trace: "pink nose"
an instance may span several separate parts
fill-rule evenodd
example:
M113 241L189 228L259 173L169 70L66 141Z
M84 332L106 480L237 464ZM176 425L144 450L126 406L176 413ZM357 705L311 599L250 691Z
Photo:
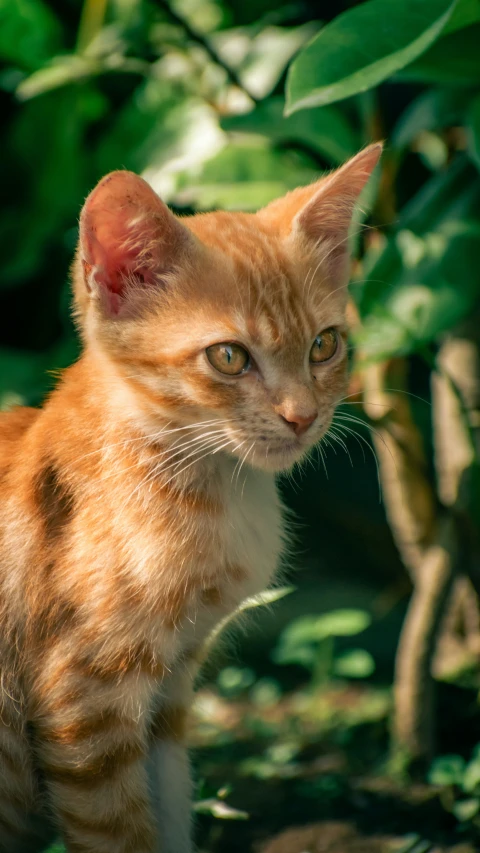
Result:
M315 420L317 416L317 412L315 412L304 416L296 413L289 413L288 416L280 415L282 419L293 431L298 437L304 434Z

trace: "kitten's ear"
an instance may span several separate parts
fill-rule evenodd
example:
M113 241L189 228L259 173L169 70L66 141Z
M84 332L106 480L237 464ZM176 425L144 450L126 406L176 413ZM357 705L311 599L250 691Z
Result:
M339 244L345 241L352 218L355 205L361 192L379 159L382 149L382 143L374 143L360 152L341 167L312 185L298 188L272 203L258 213L284 235L303 236L316 243L329 238L334 238Z
M103 178L87 198L80 217L79 259L82 267L84 284L89 292L100 290L100 294L110 314L118 314L129 294L136 289L160 285L163 277L177 265L180 256L193 244L194 239L190 232L178 221L146 182L136 174L126 171L115 171Z
M361 192L368 181L380 157L382 150L382 143L376 143L367 147L330 175L311 187L313 193L310 199L295 216L292 223L294 231L299 231L317 242L325 236L342 238L347 236L355 207Z
M341 239L347 236L356 203L360 194L378 162L382 149L381 143L370 145L326 178L319 181L317 189L311 198L293 219L293 230L301 232L313 240L321 240L323 236L337 237Z

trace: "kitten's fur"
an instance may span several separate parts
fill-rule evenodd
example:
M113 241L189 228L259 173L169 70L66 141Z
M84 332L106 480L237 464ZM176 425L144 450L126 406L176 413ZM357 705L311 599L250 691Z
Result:
M108 175L88 197L81 216L79 246L73 272L76 312L84 343L83 357L67 371L41 411L22 407L0 417L1 535L0 604L0 852L33 851L31 815L47 809L71 853L190 853L189 766L183 745L186 717L201 644L219 619L272 580L281 550L282 522L273 472L289 466L325 433L346 382L345 312L348 269L346 240L353 207L381 152L374 144L317 184L296 190L254 215L216 212L177 220L142 179L126 171ZM234 340L250 350L255 368L237 378L218 373L204 356L207 345ZM331 360L312 368L308 359L314 337L329 326L339 329L340 349Z

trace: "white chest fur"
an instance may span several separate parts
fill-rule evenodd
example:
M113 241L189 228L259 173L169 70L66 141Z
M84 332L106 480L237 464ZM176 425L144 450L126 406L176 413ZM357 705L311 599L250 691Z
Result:
M278 567L282 548L282 509L273 475L254 469L243 470L240 483L231 482L234 462L225 459L221 472L222 510L221 518L212 524L210 558L214 580L214 589L218 594L218 601L203 604L199 602L183 623L182 644L183 648L202 642L218 621L231 612L246 598L262 591L271 582Z
M282 516L280 502L273 475L256 469L248 469L242 484L234 489L227 469L225 473L225 528L223 534L225 538L225 548L229 561L244 568L249 577L244 592L249 595L259 592L267 586L277 568L282 546Z

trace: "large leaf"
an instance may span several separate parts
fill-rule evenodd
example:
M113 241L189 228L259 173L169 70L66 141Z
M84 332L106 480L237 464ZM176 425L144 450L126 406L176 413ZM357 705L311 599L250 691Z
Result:
M331 103L373 87L421 55L437 38L447 23L456 5L456 0L381 0L369 0L333 19L300 53L290 67L287 82L287 115L303 108Z
M480 78L480 23L476 23L471 26L456 31L442 37L431 48L412 64L402 70L398 77L402 80L409 80L422 82L478 85Z
M458 0L457 4L444 30L445 34L461 29L473 23L480 21L480 0Z

